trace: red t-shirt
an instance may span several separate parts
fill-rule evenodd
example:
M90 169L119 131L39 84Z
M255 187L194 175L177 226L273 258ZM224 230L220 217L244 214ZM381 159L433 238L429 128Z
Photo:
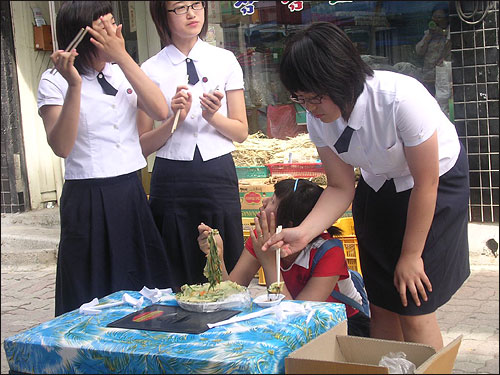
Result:
M311 277L318 277L339 276L339 280L343 280L349 277L348 268L343 249L340 247L334 247L327 251L317 263L312 274L310 272L314 256L318 249L314 245L301 251L309 253L307 258L307 253L300 254L292 265L286 270L281 270L283 279L290 293L294 299L303 289ZM255 258L256 256L250 236L245 244L245 247ZM359 311L346 304L346 312L348 317L356 314ZM335 302L342 303L330 295L325 302ZM328 240L332 238L327 232L320 235L324 240ZM339 291L338 284L336 284L334 289ZM303 266L307 264L307 268Z

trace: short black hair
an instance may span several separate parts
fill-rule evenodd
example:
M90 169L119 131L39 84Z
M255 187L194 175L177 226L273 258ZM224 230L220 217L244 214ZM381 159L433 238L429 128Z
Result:
M287 42L280 63L280 78L284 86L292 93L300 91L322 95L328 95L335 104L340 108L343 118L347 121L357 99L363 90L366 76L373 76L373 71L363 60L352 42L342 29L329 22L316 22L290 36Z
M161 48L172 44L171 31L168 23L167 10L167 1L150 1L150 10L151 16L156 27L161 43ZM208 27L208 10L207 1L201 1L205 3L204 10L204 23L200 33L199 37L203 39L206 35Z
M301 224L313 208L324 190L322 187L315 183L305 179L286 179L280 181L275 184L275 194L280 201L277 209L276 218L276 225L281 225L285 228L295 227ZM342 234L342 230L334 226L328 228L328 232L333 236Z
M100 17L113 12L112 3L109 1L65 1L62 5L58 12L56 20L56 30L57 34L58 48L64 50L71 42L81 29L87 26L92 27L92 22L96 20ZM84 74L90 71L92 66L92 60L97 56L97 49L90 41L90 35L88 32L77 47L78 56L75 59L74 65L80 74Z

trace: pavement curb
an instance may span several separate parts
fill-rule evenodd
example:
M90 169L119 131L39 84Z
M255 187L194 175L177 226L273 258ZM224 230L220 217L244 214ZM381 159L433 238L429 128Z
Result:
M2 266L35 265L51 265L57 263L57 258L58 244L55 244L54 247L48 248L27 250L21 251L18 250L14 251L4 251L4 242L2 238L1 262Z

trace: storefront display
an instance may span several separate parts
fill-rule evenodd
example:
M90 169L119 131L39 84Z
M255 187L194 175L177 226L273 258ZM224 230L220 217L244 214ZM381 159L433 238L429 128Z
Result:
M221 29L217 45L232 51L242 66L245 82L245 94L250 134L260 131L272 137L282 138L288 136L294 136L305 131L304 110L293 105L289 98L289 94L281 84L279 77L279 62L287 38L295 32L305 27L312 22L325 21L334 23L342 28L356 45L363 58L372 68L395 71L423 80L424 56L416 53L416 45L424 36L434 18L433 14L436 8L444 10L440 16L447 15L448 1L405 2L407 1L222 1L212 3L209 19L213 26ZM447 114L452 95L450 88L451 82L442 82L450 76L442 72L451 66L449 55L445 53L437 71L440 75L436 83L440 86L437 91L442 109ZM276 121L276 113L281 110L286 112L286 124L281 124L278 130L272 128L272 123ZM449 41L449 34L444 30L443 34Z

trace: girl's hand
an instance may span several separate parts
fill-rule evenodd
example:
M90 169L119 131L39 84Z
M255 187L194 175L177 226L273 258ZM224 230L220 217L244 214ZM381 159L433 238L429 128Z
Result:
M399 259L394 272L394 285L399 292L402 304L405 308L407 305L407 289L418 307L420 304L419 293L423 300L423 301L427 301L427 296L425 288L427 288L428 292L432 292L432 286L424 270L424 265L421 256L415 257L401 255Z
M197 239L200 249L205 255L208 255L210 250L208 240L209 233L212 231L212 228L207 225L201 222L198 228L199 235ZM221 260L223 257L223 242L221 236L217 235L215 238L218 251L218 255Z
M171 99L171 106L174 117L178 110L182 110L179 117L179 124L183 122L187 116L190 110L192 102L192 96L187 85L182 85L177 87L175 96Z
M289 228L283 229L279 234L273 234L269 240L265 241L262 247L262 251L266 252L272 247L281 248L281 258L282 258L297 252L305 248L309 242L305 233L302 233L300 226L299 227Z
M271 259L275 259L274 251L264 252L262 251L262 247L265 242L276 232L276 228L275 215L272 211L268 221L267 215L265 211L260 211L260 217L255 217L254 219L256 236L253 230L250 231L250 235L255 253L261 265L266 262L270 261Z
M74 60L78 54L75 49L68 52L64 52L64 50L58 50L53 53L50 57L53 62L55 67L57 70L69 84L69 86L72 86L81 84L82 80L77 70L74 66Z
M97 48L100 52L103 59L108 62L115 62L119 64L121 59L126 58L128 54L125 48L125 42L121 32L122 28L122 24L116 27L111 23L111 19L106 19L102 16L99 18L100 24L92 27L87 26L86 28L92 36L90 40Z
M200 103L202 107L202 115L205 120L209 122L217 111L218 111L221 106L221 101L224 96L224 94L218 90L216 90L211 93L203 93L203 95L200 99Z
M262 205L263 206L259 207L259 212L255 215L259 218L264 210L265 210L267 206L271 201L271 197L267 197L262 199Z

